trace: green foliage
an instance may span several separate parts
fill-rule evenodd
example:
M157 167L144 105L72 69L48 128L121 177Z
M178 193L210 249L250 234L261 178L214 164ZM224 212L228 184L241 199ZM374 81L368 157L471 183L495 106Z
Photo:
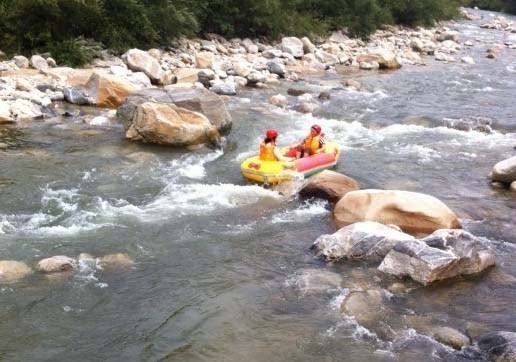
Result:
M123 52L132 47L147 48L167 44L172 38L182 35L190 36L214 32L225 36L277 38L286 35L325 35L329 30L345 28L353 35L366 37L383 24L429 25L438 20L450 18L456 15L460 0L0 0L0 42L2 50L11 54L50 51L58 62L74 65L87 63L98 51L100 43L116 52ZM516 0L461 0L494 3L514 3Z
M79 38L65 40L58 42L53 42L49 44L48 48L51 53L56 57L56 61L60 64L73 66L74 65L82 65L90 63L94 59L100 56L102 49L102 44L90 39L86 39L82 37L77 37Z

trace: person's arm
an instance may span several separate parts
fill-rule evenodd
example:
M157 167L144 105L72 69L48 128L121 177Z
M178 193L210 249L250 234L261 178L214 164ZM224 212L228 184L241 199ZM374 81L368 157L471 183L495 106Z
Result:
M276 158L280 161L286 162L290 162L290 161L294 160L294 158L286 157L282 155L278 147L275 147L274 150L274 154Z

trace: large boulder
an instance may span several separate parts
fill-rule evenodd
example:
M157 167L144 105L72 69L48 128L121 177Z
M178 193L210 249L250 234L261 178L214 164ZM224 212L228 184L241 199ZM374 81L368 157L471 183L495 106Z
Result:
M199 74L200 70L195 68L177 68L174 72L176 79L177 84L179 84L185 86L192 85L199 81Z
M93 97L96 101L96 106L101 107L116 108L120 106L127 97L137 91L136 87L125 79L120 77L104 74L94 73L90 78L86 86L89 95Z
M476 274L494 265L495 261L494 253L483 245L481 240L462 230L440 230L424 239L409 241L397 244L386 256L378 269L383 272L400 277L410 277L414 280L424 285L462 275Z
M281 47L284 52L291 54L295 57L300 58L304 55L304 45L302 41L298 38L294 37L283 37L281 43Z
M439 229L456 229L461 228L458 218L445 204L436 198L425 194L404 191L368 189L349 192L336 204L334 212L335 222L339 228L360 221L374 221L386 224L393 224L398 226L405 232L413 234L428 234Z
M154 102L172 104L185 109L200 113L207 117L211 124L216 127L219 132L226 132L230 130L232 123L231 117L222 99L215 93L205 89L198 89L182 87L174 87L176 88L165 89L151 88L142 90L127 98L126 100L118 110L117 115L124 124L127 130L130 126L138 105L148 102Z
M0 283L13 283L23 278L31 273L33 271L25 263L16 261L6 260L2 260L0 263Z
M47 62L42 56L38 55L33 55L30 60L30 63L33 68L42 71L40 70L45 70L49 68L49 66Z
M492 332L481 336L478 341L478 346L481 351L490 361L501 362L512 362L516 361L516 333L512 332L501 331L497 332Z
M195 57L196 67L202 69L211 68L213 67L214 57L213 53L206 51L204 52L200 52L195 55Z
M158 61L146 52L138 49L131 49L123 55L123 58L129 68L134 71L139 72L139 71L143 72L150 78L153 83L157 84L161 83L164 74L162 70Z
M502 183L510 184L516 180L516 156L512 156L514 157L509 158L498 163L493 167L491 177L493 181L504 182Z
M375 62L378 63L380 69L396 69L401 68L401 65L394 53L388 50L382 48L378 48L371 51L367 54L357 57L357 62L361 63L364 62L371 63Z
M65 256L55 256L48 258L44 259L38 262L36 269L41 272L46 273L54 273L59 272L68 271L73 270L76 265L76 261L72 258Z
M14 122L14 118L12 117L9 104L3 101L0 101L0 124L8 123L12 123Z
M309 179L309 180L300 191L300 194L305 197L317 197L329 200L329 201L336 202L342 198L347 193L351 191L358 190L360 187L359 183L353 179L345 175L330 170L326 170Z
M130 125L125 135L128 139L140 141L154 144L176 146L188 146L201 144L216 141L218 137L218 133L216 129L203 114L185 109L174 104L166 103L146 102L137 106Z
M368 221L356 223L343 228L331 235L324 235L318 238L314 243L312 247L316 250L318 256L322 256L327 260L335 261L340 259L365 260L373 262L382 260L391 250L396 244L408 241L415 241L414 237L382 224Z
M29 68L30 64L29 59L28 60L25 56L19 55L18 56L14 56L13 59L16 65L17 66L22 69L27 68Z

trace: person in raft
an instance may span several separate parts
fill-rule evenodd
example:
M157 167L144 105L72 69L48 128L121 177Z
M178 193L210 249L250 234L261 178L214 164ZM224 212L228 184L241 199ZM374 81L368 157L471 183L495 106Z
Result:
M286 162L291 161L295 158L286 157L282 155L280 151L276 146L276 140L278 136L278 132L273 129L269 129L266 133L266 137L260 145L260 152L259 156L260 160L265 161L282 161Z
M325 142L324 135L320 126L318 125L312 125L310 133L302 142L297 148L298 152L297 157L300 158L313 155L321 152L324 150Z

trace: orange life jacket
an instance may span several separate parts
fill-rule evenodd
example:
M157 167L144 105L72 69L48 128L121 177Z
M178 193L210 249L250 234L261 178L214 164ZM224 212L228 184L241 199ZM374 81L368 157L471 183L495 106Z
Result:
M303 142L305 152L309 152L310 155L315 154L316 152L320 147L320 135L318 135L314 137L313 138L311 134L306 138L305 137L304 144Z
M259 156L260 160L265 161L276 161L276 158L274 154L274 149L275 145L272 143L266 143L262 142L260 145L260 152Z

